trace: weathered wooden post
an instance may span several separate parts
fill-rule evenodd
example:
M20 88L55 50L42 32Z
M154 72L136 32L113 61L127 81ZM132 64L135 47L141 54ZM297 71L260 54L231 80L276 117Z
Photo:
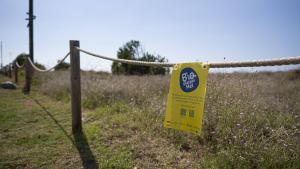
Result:
M14 62L14 67L13 65L14 71L15 83L18 83L18 68L16 64L16 62Z
M7 70L7 66L5 66L4 69L4 75L7 76L8 76Z
M25 82L23 90L24 95L25 94L29 94L30 92L31 84L34 71L34 70L30 63L28 59L29 59L29 55L27 55L24 62L25 74Z
M8 66L8 74L9 78L12 78L12 70L11 63L9 63Z
M79 41L75 40L70 40L70 61L71 67L70 71L71 77L71 100L72 120L72 132L75 133L80 132L82 129L81 110L81 89L80 70L80 51L75 48L80 46L79 45Z

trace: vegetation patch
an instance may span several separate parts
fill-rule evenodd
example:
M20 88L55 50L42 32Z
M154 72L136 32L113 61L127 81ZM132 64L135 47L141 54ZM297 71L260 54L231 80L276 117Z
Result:
M209 74L205 107L203 131L199 136L162 127L164 116L169 83L169 76L130 76L91 72L82 72L82 87L83 121L84 132L74 137L70 132L70 125L71 119L69 98L70 94L69 73L64 71L35 74L36 82L33 87L34 91L30 97L22 96L19 91L11 92L1 90L1 95L5 96L0 102L1 137L0 144L2 149L0 167L31 167L75 168L79 166L88 167L98 166L98 168L237 168L296 168L300 167L299 127L300 107L299 102L300 80L295 72L262 73L233 73L229 74L221 73ZM33 156L39 152L39 157Z

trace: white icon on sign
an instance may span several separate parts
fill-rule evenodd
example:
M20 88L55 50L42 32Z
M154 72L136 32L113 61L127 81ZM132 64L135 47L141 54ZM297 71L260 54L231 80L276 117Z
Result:
M183 81L192 80L196 77L198 76L193 72L190 72L188 76L188 73L183 73L182 75L182 79Z
M182 75L182 79L183 81L187 81L187 73L183 73Z
M190 80L194 79L194 78L198 76L193 72L191 72L190 75Z

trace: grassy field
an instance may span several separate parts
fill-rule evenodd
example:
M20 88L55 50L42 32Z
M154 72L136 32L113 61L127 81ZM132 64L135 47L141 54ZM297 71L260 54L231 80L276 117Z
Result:
M82 72L82 97L84 132L74 136L70 132L70 102L69 73L62 71L35 75L32 94L28 96L22 95L20 90L14 91L7 91L0 88L0 137L0 168L109 168L272 168L300 168L300 135L299 131L300 123L300 77L299 72L275 73L252 73L210 74L208 81L204 120L203 134L199 136L161 127L164 118L169 82L169 76L114 76L104 73ZM1 76L1 81L5 80Z

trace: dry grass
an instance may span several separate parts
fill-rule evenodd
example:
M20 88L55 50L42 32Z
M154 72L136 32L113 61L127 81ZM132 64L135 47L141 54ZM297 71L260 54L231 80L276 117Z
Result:
M165 76L129 76L131 77L121 75L119 76L114 76L109 74L105 74L89 73L83 72L81 81L83 106L89 109L93 109L99 106L113 103L118 102L125 102L129 104L142 105L147 105L152 108L156 108L156 110L163 110L165 106L167 91L168 93L169 78ZM43 75L37 77L41 78L37 81L42 81L42 84L40 88L43 93L51 96L58 99L70 99L70 81L69 72L52 72L45 76Z
M91 135L91 142L96 144L100 142L110 147L126 148L133 161L132 165L141 168L298 168L300 164L299 127L300 107L299 103L300 89L300 82L299 73L295 72L284 73L254 73L210 74L207 89L203 135L197 136L163 128L162 123L164 117L169 81L169 76L116 76L86 72L82 72L82 96L86 129L96 132ZM69 100L69 72L54 72L37 76L40 91L47 95L60 100Z

